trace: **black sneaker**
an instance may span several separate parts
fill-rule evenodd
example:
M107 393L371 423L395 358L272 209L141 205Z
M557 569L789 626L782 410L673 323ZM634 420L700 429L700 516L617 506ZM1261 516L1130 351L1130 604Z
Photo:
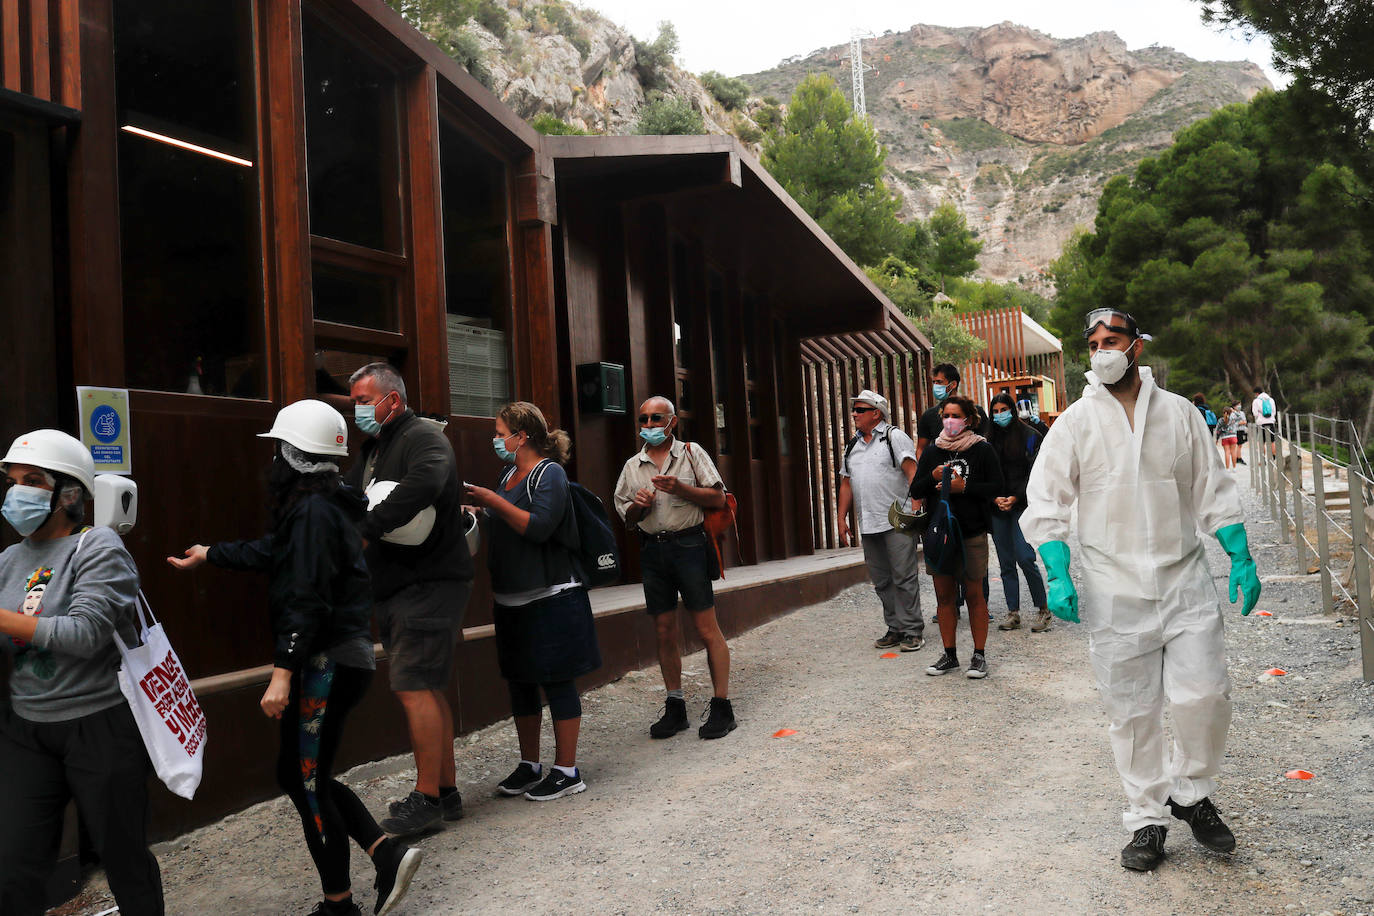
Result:
M737 724L733 712L731 701L728 699L712 697L708 706L706 722L698 729L699 738L706 739L715 739L723 737L736 728Z
M532 801L543 802L582 792L586 789L586 784L581 778L579 770L575 770L575 775L571 776L566 775L555 767L549 767L546 777L536 786L523 794L525 798Z
M1196 840L1210 850L1222 853L1230 853L1236 848L1236 841L1232 832L1222 820L1217 810L1209 798L1204 798L1191 806L1182 806L1169 799L1168 805L1174 817L1183 821L1189 825Z
M650 726L650 736L655 739L663 739L671 737L689 728L689 721L684 698L666 697L663 716Z
M412 791L379 825L384 832L393 837L408 837L440 828L444 819L440 803L430 801L420 792Z
M901 642L902 634L894 630L888 630L885 635L876 640L874 644L874 648L883 649L895 647Z
M947 652L944 652L941 656L935 663L927 667L926 672L928 675L937 676L946 674L959 668L959 662Z
M339 901L321 900L310 912L307 916L362 916L361 910L351 896L346 901Z
M538 785L543 780L542 767L538 770L522 760L517 767L498 786L498 791L501 795L510 796L519 796Z
M925 644L925 640L923 636L918 634L906 634L901 639L899 644L901 652L907 652L918 651L923 648Z
M966 677L970 679L982 679L987 677L988 671L986 659L984 653L974 653L966 671Z
M379 915L390 912L404 897L415 873L424 858L421 849L406 846L393 839L383 841L374 852L373 860L377 873L374 885L377 895L374 913Z
M1136 830L1131 841L1123 849L1121 855L1121 863L1124 868L1139 871L1153 871L1164 858L1164 847L1167 831L1166 827L1151 824Z
M457 821L463 817L463 810L461 796L456 790L452 792L440 795L440 806L443 821ZM408 799L392 800L388 806L388 814L394 817L399 815Z

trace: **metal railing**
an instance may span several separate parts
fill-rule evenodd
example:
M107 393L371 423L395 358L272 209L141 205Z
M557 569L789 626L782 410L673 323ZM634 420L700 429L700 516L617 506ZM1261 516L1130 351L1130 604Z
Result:
M1271 428L1252 423L1247 455L1251 484L1279 526L1279 543L1295 545L1295 575L1316 575L1320 578L1323 612L1329 615L1343 610L1359 619L1364 680L1374 680L1374 598L1371 594L1370 572L1374 557L1369 547L1374 540L1374 478L1353 423L1309 414L1278 414Z

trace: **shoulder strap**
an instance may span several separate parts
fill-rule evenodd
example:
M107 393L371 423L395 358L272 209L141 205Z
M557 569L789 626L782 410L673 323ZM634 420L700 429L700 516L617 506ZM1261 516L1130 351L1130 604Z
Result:
M530 472L526 479L527 489L527 498L533 505L533 497L532 492L533 488L537 486L547 465L552 459L544 458Z
M856 433L846 444L843 460L844 468L847 474L849 471L849 458L852 451L861 437L862 433Z

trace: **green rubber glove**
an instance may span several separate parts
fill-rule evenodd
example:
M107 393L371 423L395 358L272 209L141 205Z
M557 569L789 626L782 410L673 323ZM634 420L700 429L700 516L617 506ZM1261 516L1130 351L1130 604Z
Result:
M1041 545L1040 554L1047 572L1048 596L1048 608L1056 617L1069 622L1079 622L1078 605L1078 595L1069 574L1070 551L1067 544L1062 541L1051 541Z
M1232 560L1229 582L1229 599L1234 604L1238 599L1238 589L1243 595L1242 615L1246 616L1256 607L1261 590L1261 584L1257 575L1256 565L1249 551L1247 534L1243 524L1236 523L1218 530L1215 536Z

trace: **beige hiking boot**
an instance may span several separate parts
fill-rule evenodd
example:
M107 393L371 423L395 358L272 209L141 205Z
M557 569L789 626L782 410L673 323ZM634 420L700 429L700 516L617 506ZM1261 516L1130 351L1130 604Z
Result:
M1051 628L1052 620L1052 616L1048 609L1042 608L1037 609L1035 622L1031 626L1031 631L1037 633L1046 631Z
M1010 612L1004 622L998 625L999 631L1007 631L1016 630L1021 627L1021 620L1018 612Z

